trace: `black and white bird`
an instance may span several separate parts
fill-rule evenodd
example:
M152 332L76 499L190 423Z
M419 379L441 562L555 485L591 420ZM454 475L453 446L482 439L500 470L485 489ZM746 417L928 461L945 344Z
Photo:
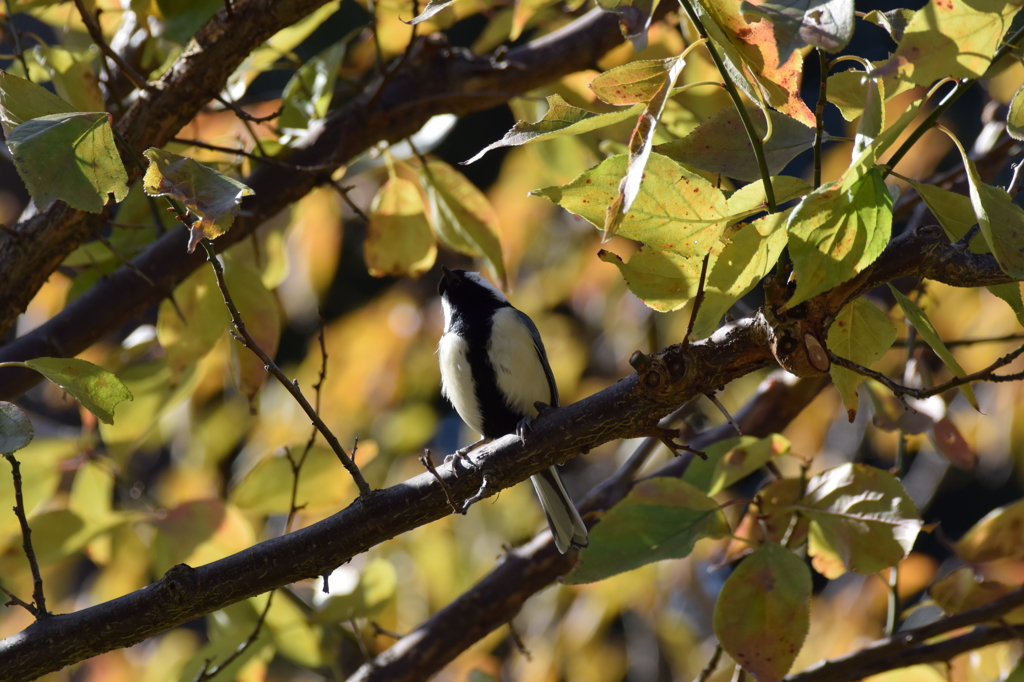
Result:
M530 318L512 306L504 295L478 273L452 270L442 266L443 276L438 286L445 317L445 329L438 348L443 394L453 405L464 422L484 437L477 445L517 431L520 423L537 415L536 402L558 406L558 392L538 330ZM532 476L532 481L546 515L557 548L564 554L573 546L584 547L588 544L587 528L563 486L556 467Z

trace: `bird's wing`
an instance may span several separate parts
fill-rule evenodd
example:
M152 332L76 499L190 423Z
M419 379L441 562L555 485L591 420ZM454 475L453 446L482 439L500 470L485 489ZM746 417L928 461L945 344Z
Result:
M551 399L549 403L552 407L557 407L559 403L558 389L553 375L539 331L533 321L524 313L516 309L514 309L531 335L536 350L550 387Z

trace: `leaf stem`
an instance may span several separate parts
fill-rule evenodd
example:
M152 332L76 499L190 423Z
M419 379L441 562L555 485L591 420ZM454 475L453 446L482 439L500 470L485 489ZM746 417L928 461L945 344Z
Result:
M816 190L821 184L822 156L822 142L824 130L824 112L827 99L827 80L828 72L831 66L824 50L817 48L820 76L818 97L815 109L815 119L816 123L813 150L813 186Z
M362 496L369 495L372 491L353 461L341 446L337 438L330 430L293 381L288 378L284 373L263 350L249 333L227 287L222 266L217 257L213 244L204 237L200 242L205 250L215 274L219 288L229 311L232 323L242 342L264 363L265 369L275 377L293 397L320 432L355 482Z
M696 13L690 0L679 0L680 4L697 30L701 38L707 39L705 45L721 76L725 87L734 103L750 142L764 186L766 198L767 213L773 213L777 212L776 202L768 168L760 136L755 128L738 90L728 74L721 56L715 46L713 41L708 38L708 34ZM766 110L763 115L768 119L769 114ZM755 83L753 87L761 87Z
M22 480L20 472L20 464L13 454L4 454L3 457L11 464L15 498L15 505L13 509L21 528L23 540L23 549L30 566L33 579L33 599L35 607L34 615L38 621L51 615L46 608L43 583L38 563L31 541L31 531L26 514L22 489Z
M132 84L137 88L144 91L150 87L146 80L141 76L114 50L107 44L95 16L89 12L82 0L73 1L90 36L99 49L117 65Z

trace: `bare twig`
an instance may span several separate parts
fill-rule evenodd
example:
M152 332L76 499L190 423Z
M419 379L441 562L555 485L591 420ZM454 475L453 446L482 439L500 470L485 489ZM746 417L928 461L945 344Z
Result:
M5 6L6 22L11 35L16 57L22 64L25 74L25 79L31 81L31 77L21 41L19 30L14 25L9 0L4 0Z
M238 647L222 662L210 670L208 667L212 659L207 659L192 682L205 682L212 679L232 663L256 642L272 603L275 591L271 591L268 595L267 602L248 638Z
M212 93L213 98L236 114L241 120L252 123L258 124L270 121L280 116L283 111L283 106L278 108L275 112L263 117L256 117L242 109L238 104L224 98L218 93Z
M684 339L682 343L684 347L689 344L690 338L694 325L705 295L705 284L710 255L710 251L703 259L697 292L694 298L694 303Z
M37 615L37 610L34 605L28 603L22 600L10 591L0 585L0 592L4 593L10 600L4 606L9 606L14 605L23 607L33 615Z
M723 415L728 423L735 431L738 436L743 436L742 430L739 424L732 416L721 402L717 398L713 392L708 392L705 395L719 410Z
M105 55L115 62L132 84L140 90L145 90L151 87L142 76L137 73L132 66L107 44L95 16L91 14L85 6L83 0L74 0L75 5L88 32L93 41Z
M215 273L219 288L229 311L234 328L246 347L256 354L270 373L284 386L311 420L333 450L356 484L361 496L369 495L372 491L353 461L341 446L337 438L330 430L299 389L295 382L291 381L268 355L262 349L249 333L227 287L223 270L211 242L204 238L201 242Z
M23 542L23 549L30 566L33 579L33 597L35 608L34 614L37 619L42 619L50 615L46 608L42 577L31 541L31 530L27 519L22 490L22 480L20 472L20 464L13 454L3 454L4 458L9 462L12 468L12 473L15 496L15 505L13 509L21 527Z
M432 461L429 449L426 449L423 455L420 455L418 459L424 467L435 479L439 484L444 492L449 505L455 514L465 513L465 510L459 508L455 503L453 499L449 488L437 471Z
M154 282L140 270L105 237L97 231L95 236L118 260L123 265L127 267L141 279L152 287L156 286Z
M816 49L819 59L819 82L818 97L815 109L815 134L813 148L813 187L818 188L821 183L822 156L821 151L824 128L824 112L827 99L827 78L830 67L829 61L824 50L819 47Z
M715 649L707 664L696 679L696 682L706 682L711 676L717 668L723 652L722 645L716 642Z
M1024 340L1024 334L1008 334L1003 336L993 337L986 337L975 339L959 339L946 341L944 342L947 348L980 344L995 343ZM905 347L909 344L909 339L899 339L893 343L893 347ZM924 347L928 346L927 342L922 339L915 339L913 342L914 347Z
M354 187L350 186L342 186L340 181L333 181L331 184L338 192L349 207L361 218L365 221L369 223L369 218L365 212L363 211L353 202L348 193Z

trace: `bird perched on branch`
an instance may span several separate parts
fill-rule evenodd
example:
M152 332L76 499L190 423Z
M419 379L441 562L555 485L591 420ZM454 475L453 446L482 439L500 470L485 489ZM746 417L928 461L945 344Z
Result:
M445 327L438 349L443 393L467 425L484 438L460 453L510 433L520 433L537 413L536 403L558 406L558 392L537 327L528 316L511 306L504 294L476 272L449 269L442 266L443 276L438 286L444 311ZM564 554L573 546L584 547L588 544L587 530L575 506L567 494L555 466L533 476L532 481L546 515L557 549Z

